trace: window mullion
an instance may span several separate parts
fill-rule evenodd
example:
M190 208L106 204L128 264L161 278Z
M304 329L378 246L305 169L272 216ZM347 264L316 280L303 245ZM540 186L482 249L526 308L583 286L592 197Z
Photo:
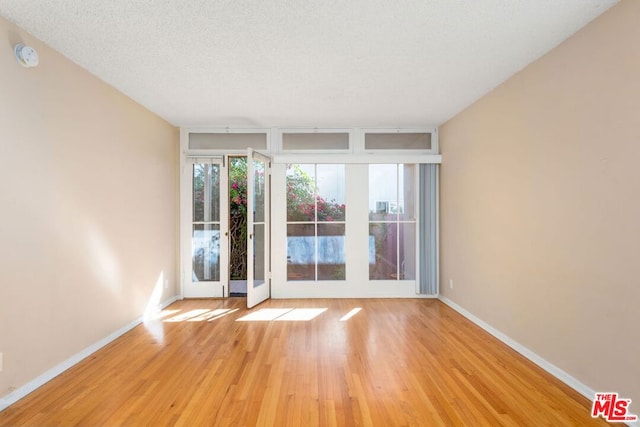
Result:
M314 167L314 206L315 222L314 226L315 238L315 281L318 281L318 272L319 250L318 227L318 188L317 184L318 176L318 166L317 163Z
M400 167L399 163L396 167L397 180L396 178L397 185L396 194L396 218L395 216L396 224L396 280L401 280L400 254L400 221L399 223L400 216L399 212L400 204Z

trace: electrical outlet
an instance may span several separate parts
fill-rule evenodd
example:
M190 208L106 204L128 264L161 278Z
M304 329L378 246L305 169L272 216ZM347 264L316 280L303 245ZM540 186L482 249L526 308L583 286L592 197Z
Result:
M2 372L3 368L3 354L4 353L0 352L0 372Z
M164 289L169 289L169 280L167 279L165 279L164 284Z
M453 289L453 279L450 279L450 289Z

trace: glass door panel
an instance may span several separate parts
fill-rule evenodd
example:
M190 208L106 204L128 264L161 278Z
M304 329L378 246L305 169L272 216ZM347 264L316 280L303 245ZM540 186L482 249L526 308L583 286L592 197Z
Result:
M227 200L226 175L223 171L224 166L220 159L189 158L187 162L187 170L188 176L186 180L190 186L188 205L189 215L189 224L184 224L184 230L190 230L189 235L183 236L183 253L185 277L183 277L183 297L224 297L227 278L227 256L226 231L227 205L220 200Z
M251 308L270 297L270 257L269 253L270 245L269 233L270 229L269 214L270 178L270 158L254 151L249 148L247 157L248 165L247 169L248 189L248 252L248 265L253 267L248 269L247 298L247 306Z
M211 281L220 281L220 224L193 224L192 247L192 260L193 280L198 282Z

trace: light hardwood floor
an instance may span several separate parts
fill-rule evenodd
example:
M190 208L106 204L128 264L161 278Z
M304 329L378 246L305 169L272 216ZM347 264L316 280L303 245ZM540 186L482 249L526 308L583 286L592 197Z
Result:
M607 425L604 421L590 418L590 402L437 300L270 300L251 310L244 309L245 299L187 300L174 303L158 319L139 326L0 413L0 425L67 426L167 425L204 426L406 426L482 426L570 426ZM240 321L248 315L277 319ZM357 307L362 309L347 320L340 319Z

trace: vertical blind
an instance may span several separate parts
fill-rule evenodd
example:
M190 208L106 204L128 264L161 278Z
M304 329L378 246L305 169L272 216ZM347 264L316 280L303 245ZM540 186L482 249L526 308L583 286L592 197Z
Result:
M420 259L419 266L420 270L419 283L419 294L436 295L438 292L438 283L439 277L438 270L439 266L438 247L438 164L420 164L419 175L419 186L420 190L419 205L419 249Z

